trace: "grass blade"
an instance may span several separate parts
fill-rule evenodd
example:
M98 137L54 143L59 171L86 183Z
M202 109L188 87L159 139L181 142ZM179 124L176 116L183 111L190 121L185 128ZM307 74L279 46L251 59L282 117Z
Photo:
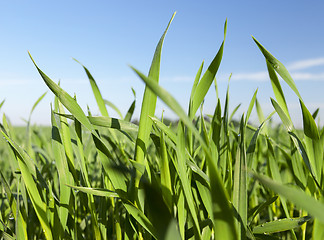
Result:
M253 39L263 54L266 59L269 63L272 68L282 77L282 79L286 81L286 82L295 93L298 97L301 101L302 100L301 96L292 78L287 70L283 64L279 61L269 52L252 36Z
M154 116L155 112L156 102L157 98L155 94L146 86L144 93L141 111L139 124L138 135L136 142L136 151L135 160L143 165L146 152L146 150L152 126L152 122L149 118L149 116ZM156 83L159 81L160 65L160 61L163 42L168 29L175 15L175 12L169 22L166 29L163 34L156 48L148 76Z
M77 62L83 67L87 75L90 82L91 87L96 100L98 106L101 114L104 116L109 117L108 112L106 108L104 99L102 97L101 93L95 80L87 68L78 61L79 60L73 59Z
M308 221L312 219L311 217L307 216L303 217L297 218L289 218L281 219L274 221L264 223L253 228L253 233L258 234L264 233L265 234L273 233L278 232L285 231L299 227Z
M286 198L288 200L295 204L299 207L305 210L314 217L316 218L323 223L324 223L324 205L323 203L318 201L314 198L308 195L303 191L302 190L287 186L277 183L270 179L270 178L253 173L253 176L263 184L275 192Z
M225 41L227 29L227 21L226 19L224 26L224 39L218 52L211 63L196 87L194 93L191 103L192 103L192 107L190 110L190 116L194 116L206 95L214 79L220 65L222 59Z

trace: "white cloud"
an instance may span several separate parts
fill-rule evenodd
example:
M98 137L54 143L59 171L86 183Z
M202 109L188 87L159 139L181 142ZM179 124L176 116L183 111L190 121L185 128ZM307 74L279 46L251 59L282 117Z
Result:
M289 71L293 71L307 69L312 67L324 65L324 58L315 58L313 59L308 59L294 62L287 66L287 68Z
M242 80L259 81L267 81L269 77L268 78L268 73L265 71L261 71L263 72L259 72L241 73L236 73L238 74L233 73L231 80Z
M301 71L312 67L319 66L324 66L324 58L313 58L315 59L310 59L298 61L292 63L287 66L287 68L291 75L294 80L299 81L311 80L314 81L324 81L324 72L317 73L305 72ZM233 73L232 80L238 80L259 81L266 81L269 79L268 72L266 71L263 71L259 72L237 73Z

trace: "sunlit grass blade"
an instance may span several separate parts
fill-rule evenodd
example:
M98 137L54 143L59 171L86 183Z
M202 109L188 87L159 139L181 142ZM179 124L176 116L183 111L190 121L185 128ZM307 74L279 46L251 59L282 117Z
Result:
M67 228L67 221L69 213L69 206L71 194L71 189L65 185L68 184L73 184L73 180L69 171L67 156L65 155L66 151L63 146L63 142L62 137L55 118L53 112L51 113L52 131L52 146L54 155L56 162L55 162L59 177L59 191L60 189L59 196L60 204L58 212L59 212L59 216L61 225L60 232L58 232L59 236L64 237L63 233Z
M69 125L66 118L62 117L59 117L60 121L60 125L62 144L63 144L67 159L67 162L72 174L76 177L76 173L74 159L74 155L72 147L71 136ZM65 113L64 110L63 106L59 100L58 102L59 112L63 114Z
M284 94L280 83L277 75L270 63L267 61L266 60L268 72L270 79L272 87L276 100L278 104L284 112L289 119L291 120Z
M11 189L1 171L0 170L0 175L2 186L6 194L6 196L10 205L11 210L12 214L15 219L16 227L16 233L17 239L28 239L27 231L27 227L26 220L23 216L19 208L19 204L17 204L16 200L13 195Z
M77 62L83 67L87 75L90 82L91 87L96 100L98 106L101 114L103 115L101 116L105 116L109 117L108 112L105 105L105 102L102 96L97 84L95 80L88 69L78 61L79 60L73 59Z
M48 77L36 64L29 52L29 55L35 66L46 84L50 89L58 98L61 102L74 117L78 119L78 121L84 125L89 131L94 132L94 129L92 125L89 121L79 105L77 103L74 98L73 98L59 86Z
M110 101L109 101L105 99L104 100L105 104L113 109L118 115L122 120L123 118L123 116L121 112L117 106Z
M115 172L111 167L114 163L112 160L111 154L104 142L101 139L95 129L86 116L79 105L77 103L74 98L73 98L60 87L55 83L44 73L40 70L30 55L31 58L35 66L39 72L46 84L57 97L60 101L78 121L90 131L93 136L93 139L97 148L99 152L100 158L105 170L109 176L114 186L114 188L123 190L122 192L126 190L126 185L123 179L117 174Z
M292 132L288 133L295 138L298 143L298 145L299 151L309 171L315 182L319 188L320 189L321 189L317 174L314 170L314 167L315 163L311 163L309 159L308 155L302 142L297 135Z
M299 227L308 221L312 219L311 217L307 216L303 217L297 218L289 218L281 219L274 221L264 223L253 228L253 233L257 234L261 234L262 233L267 234L272 233L285 231Z
M289 131L293 131L294 127L292 121L291 122L290 118L281 107L275 100L271 98L271 102L273 106L278 114L283 123L287 129Z
M124 118L124 121L128 121L130 122L132 117L134 113L136 102L136 94L134 89L132 87L132 91L134 96L134 100L128 110Z
M255 150L256 146L256 142L260 133L261 133L262 129L264 129L266 121L267 121L272 117L275 112L274 110L260 125L255 132L249 144L247 151L247 153L253 153Z
M3 105L4 105L5 99L2 101L1 100L0 107L0 111Z
M239 146L237 150L234 171L233 194L233 205L236 210L237 216L236 223L239 235L239 239L246 239L247 217L247 175L246 171L247 167L246 158L245 135L245 131L246 117L244 121L244 114L241 119L240 126L240 135Z
M193 102L192 103L196 90L197 86L199 82L201 75L204 63L204 60L198 70L197 74L196 74L194 82L192 88L190 97L189 108L188 115L192 118L193 118L195 113L192 111L191 110Z
M202 102L206 95L214 79L220 65L222 59L225 41L227 29L227 21L226 19L224 26L224 39L218 52L209 66L207 70L202 77L199 82L196 88L195 89L194 94L191 101L190 115L193 116L197 111Z
M301 96L296 86L294 81L289 73L283 64L279 61L269 52L252 36L253 39L263 54L264 56L271 66L282 78L290 87L293 90L300 100L302 100Z
M187 170L185 154L185 143L184 128L182 123L181 122L178 124L177 139L177 156L178 164L179 176L184 194L186 201L188 205L189 211L194 222L194 227L195 231L194 231L199 240L200 238L201 240L201 235L200 231L199 222L197 216L197 210L191 189L191 184L187 176Z
M112 191L106 189L100 188L95 188L85 187L75 186L67 184L65 185L73 189L89 194L97 196L106 197L111 197L116 198L120 196L116 193Z
M245 127L247 124L249 119L253 108L256 100L256 96L258 91L258 88L254 93L254 94L250 102L246 115L245 122Z
M306 107L304 103L300 100L301 110L302 108L303 123L303 127L305 135L310 138L314 140L319 140L319 134L318 129L316 125L315 121L313 117Z
M323 223L324 223L324 205L323 203L318 201L314 198L308 195L303 191L299 189L292 187L280 184L274 181L267 177L259 175L260 174L253 173L253 176L263 184L275 192L286 198L288 200L295 204L299 207L305 210L311 215L316 218Z
M164 103L176 113L183 122L192 132L200 143L204 150L207 158L209 175L211 180L211 191L213 207L214 215L214 225L216 229L222 229L222 231L216 233L216 230L214 234L221 237L218 239L236 239L237 234L236 229L234 225L234 220L233 211L230 206L228 200L229 199L226 192L220 176L217 170L216 163L214 160L212 160L210 151L206 143L202 138L200 134L175 98L170 95L166 90L161 87L156 83L137 70L133 68L133 69L152 91L154 91Z
M40 102L45 96L47 93L48 92L46 92L42 94L37 100L34 104L31 110L29 116L29 120L30 118L30 117L37 106Z
M114 118L105 117L97 116L89 116L88 118L90 122L94 125L98 126L111 128L116 129L121 131L130 132L137 132L138 130L138 126L134 124L127 121L122 120Z
M170 171L169 160L167 149L165 141L165 136L164 132L161 131L160 139L161 157L161 165L160 169L161 173L161 185L163 196L164 199L168 207L170 212L172 211L172 203L173 205L172 197L173 193L172 186Z
M3 136L7 139L9 144L15 149L15 153L17 158L20 170L31 201L33 206L44 232L46 239L52 239L52 234L49 222L48 221L46 213L47 208L45 203L42 199L40 192L38 190L37 185L33 177L32 173L36 175L36 171L35 167L29 158L19 146L10 139L2 129L0 129Z
M146 86L144 93L141 110L139 123L139 127L138 134L136 142L136 147L135 152L136 150L135 160L140 163L144 163L144 160L148 143L150 132L151 132L152 122L149 118L149 116L154 116L155 112L157 96ZM176 13L174 13L169 22L156 48L151 65L148 76L155 82L159 82L160 67L160 63L162 47L166 33Z

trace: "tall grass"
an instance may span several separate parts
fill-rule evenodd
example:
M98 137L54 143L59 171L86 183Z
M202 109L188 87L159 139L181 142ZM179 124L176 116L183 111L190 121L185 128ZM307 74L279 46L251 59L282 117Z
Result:
M229 113L229 86L223 107L217 93L214 112L210 115L203 114L203 100L213 84L217 89L216 75L222 59L227 29L226 21L224 28L224 39L212 62L204 72L202 63L194 79L187 112L180 105L175 98L159 85L159 77L162 46L168 29L173 19L173 15L156 48L149 73L145 75L135 68L131 67L145 85L139 124L131 123L136 101L131 103L128 111L124 117L115 105L103 98L96 82L87 68L82 65L87 75L101 114L93 117L89 108L87 115L78 104L76 96L71 96L42 71L30 55L31 59L44 82L55 96L51 112L51 127L45 128L30 124L30 116L44 94L36 102L32 109L24 131L11 125L4 113L0 127L0 165L1 190L0 228L3 239L207 239L324 239L323 170L323 154L324 138L323 129L315 123L318 111L310 114L292 78L282 63L253 38L264 56L275 98L270 100L275 110L266 118L257 99L257 90L252 97L248 108L238 122L232 119L239 106ZM296 129L293 124L278 75L284 80L299 99L303 120L303 129ZM156 101L158 97L179 117L179 121L167 124L165 119L155 117ZM253 109L257 111L260 123L256 126L249 125L249 118ZM121 118L110 118L107 105L116 110ZM279 115L283 125L276 125L270 120L274 113Z

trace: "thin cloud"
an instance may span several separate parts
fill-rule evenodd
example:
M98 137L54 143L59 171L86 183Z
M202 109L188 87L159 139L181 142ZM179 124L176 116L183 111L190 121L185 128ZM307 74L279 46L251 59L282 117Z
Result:
M313 58L315 59L310 59L298 61L294 62L291 64L287 66L288 70L292 71L308 69L309 68L317 66L321 66L324 65L324 58Z
M304 81L308 80L315 81L324 81L324 72L316 73L306 72L300 71L307 69L318 66L324 66L324 58L313 58L315 59L310 59L298 61L291 63L287 68L291 75L294 80L299 81ZM231 80L238 80L259 81L268 81L269 77L267 71L262 71L260 72L236 73L233 73Z
M269 77L268 78L268 73L265 71L261 71L263 72L259 72L243 73L239 73L235 74L235 73L232 75L231 80L242 80L259 81L267 81Z

